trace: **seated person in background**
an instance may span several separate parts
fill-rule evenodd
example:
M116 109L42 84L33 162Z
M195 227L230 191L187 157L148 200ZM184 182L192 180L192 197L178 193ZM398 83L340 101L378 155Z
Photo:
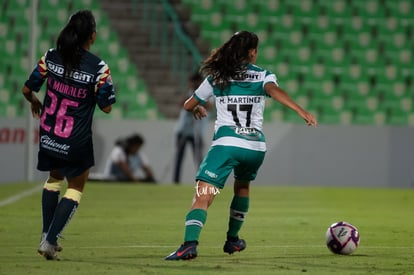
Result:
M144 139L138 134L134 134L124 139L118 139L115 143L115 145L111 152L106 164L104 175L106 180L129 182L156 182L155 180L147 158L140 150L144 143Z

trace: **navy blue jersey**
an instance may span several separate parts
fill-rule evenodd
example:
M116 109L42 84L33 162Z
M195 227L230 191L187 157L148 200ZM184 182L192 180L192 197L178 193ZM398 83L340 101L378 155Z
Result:
M65 69L63 65L62 59L55 49L50 49L39 61L25 84L32 91L38 92L45 81L47 79L46 91L40 118L39 143L39 149L43 152L55 157L71 161L75 161L82 158L86 154L93 154L92 133L92 121L96 103L101 109L115 103L115 94L109 68L105 62L88 51L83 51L79 69L72 70L64 75Z

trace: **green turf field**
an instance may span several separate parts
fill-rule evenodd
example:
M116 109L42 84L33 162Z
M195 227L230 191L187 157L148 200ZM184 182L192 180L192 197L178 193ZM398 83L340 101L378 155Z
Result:
M164 257L177 248L182 243L184 217L190 204L193 191L193 186L102 184L88 183L81 204L76 214L64 232L64 239L59 241L64 248L60 255L61 261L46 261L36 253L41 231L40 185L28 184L0 185L0 274L184 274L392 274L414 274L414 189L376 189L297 187L277 187L253 186L250 210L240 236L246 239L247 247L245 251L230 256L222 252L227 227L228 209L231 197L232 187L228 186L219 194L209 211L206 225L202 231L197 259L190 261L165 262ZM361 237L360 246L352 256L333 255L325 246L325 231L330 224L341 220L349 221L358 227Z

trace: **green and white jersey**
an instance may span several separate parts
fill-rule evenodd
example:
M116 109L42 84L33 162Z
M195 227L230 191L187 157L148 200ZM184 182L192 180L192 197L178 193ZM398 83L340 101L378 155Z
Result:
M266 151L265 137L262 132L263 122L263 116L265 104L265 99L267 95L264 89L264 85L269 82L273 82L278 85L276 75L257 66L249 64L248 69L239 78L231 80L229 88L224 91L220 90L215 86L210 77L207 77L194 93L194 95L201 103L205 103L211 96L215 96L215 102L217 113L217 118L215 122L215 133L212 146L221 145L239 147L252 150L262 151Z

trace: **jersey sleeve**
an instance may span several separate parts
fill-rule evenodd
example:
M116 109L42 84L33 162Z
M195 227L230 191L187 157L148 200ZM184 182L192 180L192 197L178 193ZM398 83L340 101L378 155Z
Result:
M46 61L47 53L45 53L40 59L36 65L34 69L30 75L28 80L25 82L25 86L26 86L31 90L37 92L39 91L48 75L47 67L46 65Z
M213 95L213 88L208 79L209 78L205 78L204 80L196 90L195 89L194 95L197 100L203 105L205 105L210 97Z
M114 87L110 70L107 64L103 61L101 61L99 65L103 66L102 67L98 72L96 88L96 100L98 105L101 109L113 104L116 102L115 93Z
M278 87L279 86L276 75L275 74L270 72L271 71L266 71L265 80L264 78L263 84L263 88L267 83L271 82L275 83Z
M279 84L277 80L277 78L275 74L270 72L271 71L266 71L266 73L263 83L263 88L264 90L264 86L268 83L275 83L278 87L279 85ZM266 96L269 97L271 96L266 93Z

